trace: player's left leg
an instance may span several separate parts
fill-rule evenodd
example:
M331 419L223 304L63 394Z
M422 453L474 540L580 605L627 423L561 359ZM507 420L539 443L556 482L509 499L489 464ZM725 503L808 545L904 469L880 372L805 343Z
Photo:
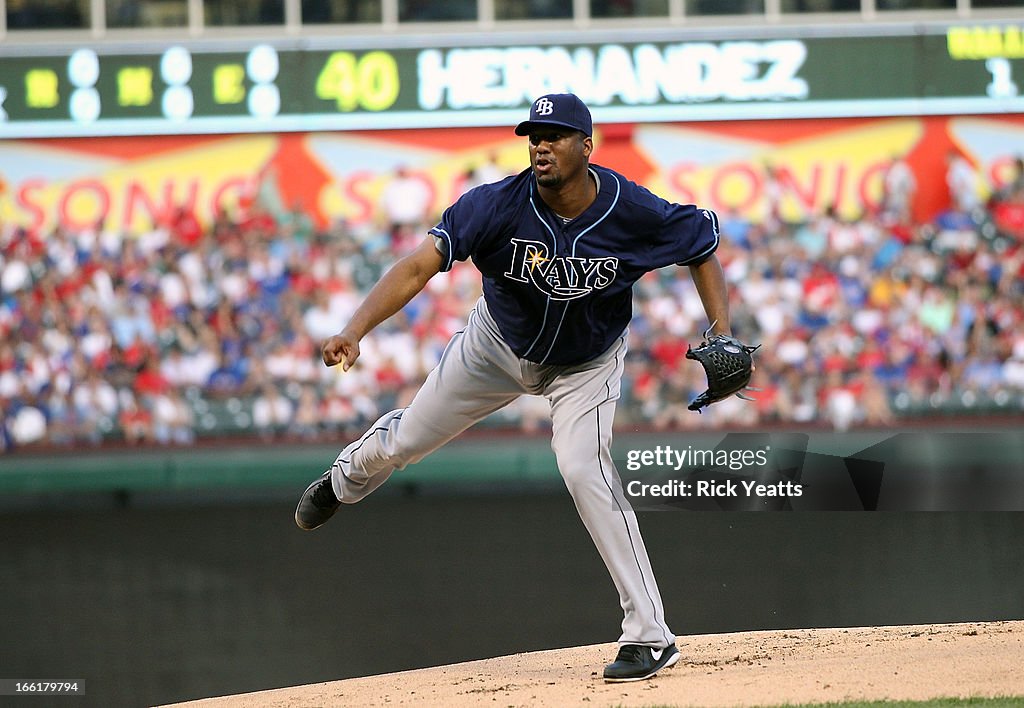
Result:
M608 569L619 594L624 615L618 660L606 669L605 678L609 680L636 680L650 677L659 669L674 664L678 657L674 636L666 623L662 601L635 514L622 491L622 486L610 452L613 420L626 347L624 340L603 356L585 366L568 369L555 378L544 391L551 402L553 430L552 446L562 475L583 521Z

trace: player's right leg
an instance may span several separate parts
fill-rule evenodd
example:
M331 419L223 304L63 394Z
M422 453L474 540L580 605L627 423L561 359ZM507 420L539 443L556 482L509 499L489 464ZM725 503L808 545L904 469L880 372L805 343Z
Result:
M295 520L300 529L311 530L325 523L343 503L356 503L382 485L392 473L420 460L478 421L509 403L524 392L519 374L518 360L499 337L481 300L471 316L465 329L453 337L437 366L432 370L408 407L386 413L358 439L346 447L328 470L305 490L296 509Z

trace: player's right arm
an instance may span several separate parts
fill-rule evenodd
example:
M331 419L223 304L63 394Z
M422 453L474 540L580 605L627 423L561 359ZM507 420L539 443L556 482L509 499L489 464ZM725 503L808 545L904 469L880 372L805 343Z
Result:
M428 281L441 270L443 259L432 236L428 236L418 248L395 263L373 287L343 330L324 341L322 348L322 359L327 366L341 365L346 372L355 362L359 355L359 341L376 326L396 313L423 289Z

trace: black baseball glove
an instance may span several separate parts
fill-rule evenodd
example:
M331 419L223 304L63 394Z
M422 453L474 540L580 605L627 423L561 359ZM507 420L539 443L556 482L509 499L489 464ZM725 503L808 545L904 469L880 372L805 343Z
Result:
M687 409L700 412L703 407L735 395L745 400L754 400L742 393L743 389L756 390L747 386L752 376L753 362L751 355L761 345L747 346L732 336L721 334L708 337L711 328L704 333L705 341L695 349L689 347L685 358L697 360L704 368L708 382L708 388L690 403Z

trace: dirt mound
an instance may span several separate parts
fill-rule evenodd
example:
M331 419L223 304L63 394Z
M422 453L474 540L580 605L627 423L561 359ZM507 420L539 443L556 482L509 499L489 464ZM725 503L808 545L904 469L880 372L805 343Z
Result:
M600 671L616 652L614 643L537 652L391 674L188 702L178 706L229 708L290 708L300 706L565 706L569 705L618 706L734 706L839 701L851 699L920 700L943 696L1024 696L1024 621L910 626L768 631L683 637L677 642L683 656L678 664L649 681L626 684L604 684Z

